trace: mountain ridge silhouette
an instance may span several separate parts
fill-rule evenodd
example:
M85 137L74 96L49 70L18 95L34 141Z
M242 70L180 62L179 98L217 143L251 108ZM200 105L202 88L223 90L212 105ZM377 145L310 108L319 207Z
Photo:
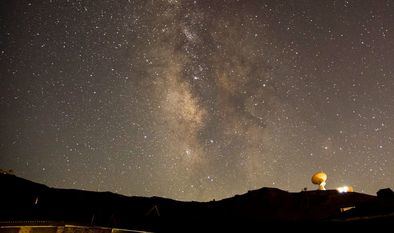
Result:
M394 223L394 196L391 189L381 189L376 196L354 192L348 193L339 193L335 190L317 191L304 191L297 193L292 193L275 188L264 187L260 189L252 190L240 195L207 202L187 201L180 201L159 197L150 197L126 196L109 192L99 192L53 188L24 179L10 174L0 174L0 186L2 190L0 194L0 221L6 223L27 221L39 223L41 221L60 222L80 225L114 227L160 232L161 231L193 231L197 232L209 229L254 229L271 224L280 226L284 224L304 224L349 225L377 223Z

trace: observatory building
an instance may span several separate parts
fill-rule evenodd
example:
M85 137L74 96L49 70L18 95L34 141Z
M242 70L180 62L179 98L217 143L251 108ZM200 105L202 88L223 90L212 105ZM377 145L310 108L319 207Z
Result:
M319 185L318 191L319 190L326 190L325 187L327 178L327 174L321 171L316 173L312 176L311 180L313 184L318 185Z

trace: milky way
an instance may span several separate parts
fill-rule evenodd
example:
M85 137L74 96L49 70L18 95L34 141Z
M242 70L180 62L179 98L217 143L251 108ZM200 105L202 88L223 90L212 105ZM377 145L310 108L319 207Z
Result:
M328 174L327 189L351 184L357 192L375 193L379 188L392 187L394 174L394 33L394 5L389 1L192 1L171 0L165 1L8 1L1 1L0 48L1 77L0 96L0 169L13 169L16 175L54 187L116 192L124 195L161 196L183 200L207 200L224 198L262 187L275 187L290 191L299 191L306 187L314 190L309 177L320 169Z

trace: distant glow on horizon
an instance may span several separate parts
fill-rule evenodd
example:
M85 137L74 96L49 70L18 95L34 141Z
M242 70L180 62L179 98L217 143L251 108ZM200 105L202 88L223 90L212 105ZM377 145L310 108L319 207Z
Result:
M337 188L337 191L340 193L344 193L351 192L351 188L347 186L345 186Z

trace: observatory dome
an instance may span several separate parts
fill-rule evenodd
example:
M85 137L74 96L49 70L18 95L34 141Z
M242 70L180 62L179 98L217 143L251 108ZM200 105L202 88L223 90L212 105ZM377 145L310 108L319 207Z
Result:
M311 180L313 184L319 185L326 181L327 179L327 174L323 172L319 172L315 173L312 177Z

